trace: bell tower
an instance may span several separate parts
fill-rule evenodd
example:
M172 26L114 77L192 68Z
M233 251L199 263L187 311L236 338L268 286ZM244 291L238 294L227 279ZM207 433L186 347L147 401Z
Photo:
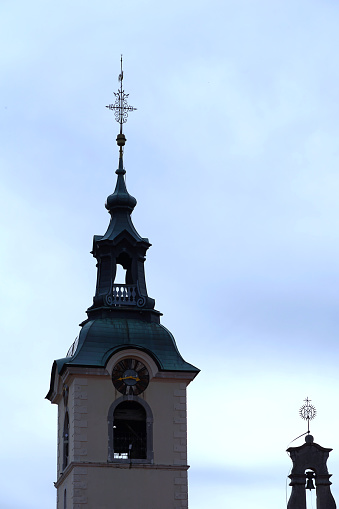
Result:
M316 505L317 509L336 509L336 504L330 489L331 484L330 477L327 466L327 460L332 449L328 448L324 448L314 442L313 436L310 433L310 428L309 423L316 415L316 410L314 406L310 404L311 399L305 398L305 403L300 409L299 414L303 419L308 421L308 430L306 434L304 445L297 447L291 447L287 449L292 461L293 465L291 472L289 476L292 489L287 509L306 509L306 490L316 490Z
M54 361L52 368L50 388L46 398L58 406L57 479L55 483L57 491L57 509L122 509L127 506L133 509L175 509L188 507L186 387L200 371L181 357L172 334L160 322L161 313L154 308L155 302L147 293L144 265L147 250L151 245L147 238L140 237L132 222L131 215L136 205L136 199L129 194L126 187L123 154L126 139L122 129L129 112L135 109L127 104L128 95L123 91L123 74L121 61L120 85L114 104L109 105L120 125L117 141L119 148L119 162L115 190L107 199L106 207L110 215L110 222L105 235L94 236L92 253L97 261L97 280L93 303L87 310L88 318L82 323L79 335L64 358ZM125 281L118 284L116 280L117 268L120 264L125 274Z
M314 442L312 434L305 437L305 444L299 447L292 447L287 450L292 460L293 464L292 472L289 476L291 481L292 490L287 509L306 509L306 489L316 489L317 509L336 509L336 505L330 489L331 482L330 481L331 474L329 474L327 467L327 460L332 449L322 447Z

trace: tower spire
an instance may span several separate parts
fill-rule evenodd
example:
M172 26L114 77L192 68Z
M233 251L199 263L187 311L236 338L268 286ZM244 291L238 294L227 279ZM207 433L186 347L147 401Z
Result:
M123 165L123 150L126 140L123 130L123 126L127 121L128 113L137 109L127 104L129 94L125 93L123 86L123 68L121 55L121 67L118 80L120 84L118 91L114 92L115 102L105 107L113 111L120 128L117 137L117 143L119 147L119 164L116 172L117 178L114 192L107 197L105 206L110 214L111 218L107 231L103 236L94 236L92 254L98 261L98 269L97 286L92 306L86 311L91 319L101 317L122 315L135 316L143 308L144 316L159 322L160 313L154 309L155 301L149 297L147 293L144 266L146 252L150 246L148 239L140 236L134 227L131 216L137 202L135 198L129 194L127 190L125 176L126 172ZM123 283L116 281L118 265L125 271L125 278Z
M122 164L123 155L123 148L125 144L126 140L125 136L123 133L123 124L127 122L128 113L137 109L127 104L127 99L130 94L126 94L123 88L123 60L121 54L121 70L118 79L120 83L120 87L117 92L114 92L115 98L115 102L106 106L106 108L114 111L116 121L120 124L120 129L116 139L117 143L119 147L119 168Z
M114 92L115 98L115 102L106 106L110 110L114 111L116 121L119 123L120 127L116 140L119 147L119 163L117 171L116 169L117 179L114 193L107 197L106 207L111 214L113 213L113 209L124 208L128 211L129 215L132 212L136 204L136 199L128 193L124 176L126 172L123 165L123 150L126 140L125 136L123 133L123 124L127 122L128 113L137 109L128 105L127 100L129 94L126 94L123 88L123 65L122 54L121 57L121 67L118 79L120 86L117 92Z

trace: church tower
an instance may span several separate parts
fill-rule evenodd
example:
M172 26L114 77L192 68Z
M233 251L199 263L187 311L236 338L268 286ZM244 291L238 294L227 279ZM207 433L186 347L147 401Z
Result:
M55 483L57 491L57 509L171 509L188 508L186 387L200 371L182 359L172 335L160 322L161 312L154 310L155 302L147 293L144 266L146 253L151 244L137 233L130 216L136 205L136 199L129 194L126 187L123 151L126 140L122 128L127 119L128 112L135 109L127 105L127 96L123 89L123 75L121 67L120 84L115 103L108 106L113 111L120 126L117 142L119 149L119 161L115 190L107 199L106 207L110 215L110 222L105 235L94 236L92 253L97 261L97 280L93 303L87 310L88 317L81 325L80 334L64 358L54 361L51 376L50 389L46 397L58 407L57 479ZM125 282L120 284L115 280L119 264L125 272Z
M289 477L291 481L292 490L287 509L306 509L306 490L316 490L317 509L336 509L336 505L330 489L331 484L330 477L327 466L327 460L332 449L328 448L324 448L314 442L312 435L308 434L305 438L305 442L302 446L296 447L290 447L287 451L290 455L293 465L292 471Z
M304 404L300 409L299 413L302 418L308 422L308 428L305 439L305 443L301 446L288 448L287 451L292 461L293 465L290 476L290 485L292 488L290 498L288 502L287 509L307 509L306 490L316 490L316 505L317 509L336 509L336 504L330 489L331 484L330 477L327 466L327 460L332 449L323 447L314 442L314 438L310 433L310 422L316 415L316 410L314 406L310 404L311 400L307 397Z

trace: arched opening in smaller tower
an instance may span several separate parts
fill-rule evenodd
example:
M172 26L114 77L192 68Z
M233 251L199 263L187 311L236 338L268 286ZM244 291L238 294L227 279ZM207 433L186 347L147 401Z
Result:
M309 509L313 509L316 505L316 490L314 482L315 480L315 471L311 470L312 469L308 469L305 471L306 481L305 487L306 491L306 508Z
M147 440L146 417L146 412L142 405L134 401L124 401L115 408L113 419L113 437L114 459L147 459Z
M69 417L68 412L66 412L64 420L63 437L63 470L67 467L69 460Z
M63 507L64 505L63 509L67 509L67 493L65 488L64 493L64 498Z

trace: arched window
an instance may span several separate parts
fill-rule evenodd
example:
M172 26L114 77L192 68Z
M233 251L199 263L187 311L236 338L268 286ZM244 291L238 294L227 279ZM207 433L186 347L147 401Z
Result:
M65 416L64 420L63 437L63 470L67 467L69 459L69 416L67 410Z
M114 458L117 459L147 459L146 413L145 410L140 404L133 401L124 401L117 406L114 412L113 429L113 436Z
M135 396L127 396L117 399L110 407L108 419L109 445L109 450L108 457L109 461L143 462L150 463L153 461L153 439L152 435L153 421L152 413L148 404L143 400Z
M65 488L64 493L64 509L67 509L67 493Z
M118 264L116 266L116 274L114 280L114 284L119 285L126 284L126 271L123 267L122 265Z
M117 279L122 278L121 277L123 273L123 283L126 284L133 284L132 269L132 260L128 254L124 251L116 258L117 270L117 275L115 279L115 283L120 284L118 283L122 283Z

